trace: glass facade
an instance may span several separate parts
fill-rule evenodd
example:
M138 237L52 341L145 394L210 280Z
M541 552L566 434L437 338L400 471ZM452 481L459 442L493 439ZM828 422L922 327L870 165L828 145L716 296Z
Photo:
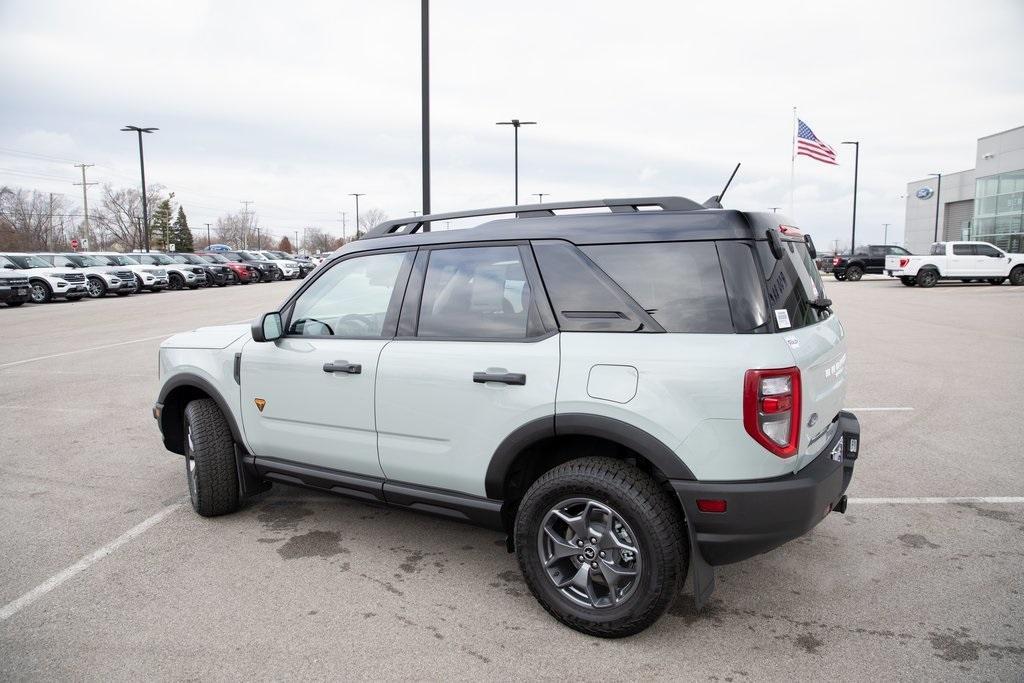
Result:
M1013 252L1024 252L1024 190L1024 169L977 179L974 207L974 216L970 231L972 240L989 242L1005 250Z

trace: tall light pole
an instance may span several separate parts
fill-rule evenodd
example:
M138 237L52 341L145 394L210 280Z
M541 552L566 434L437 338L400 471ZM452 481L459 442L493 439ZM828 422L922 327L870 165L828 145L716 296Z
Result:
M937 177L937 188L935 193L936 205L935 212L934 233L933 242L938 242L939 211L941 205L940 201L941 189L941 185L942 173L933 173L929 176Z
M421 64L422 148L422 180L423 186L422 211L425 215L431 212L430 168L429 85L429 0L421 0ZM424 231L429 231L430 227L428 223L424 227ZM358 234L358 219L357 221L357 236Z
M855 239L856 229L856 221L857 199L859 167L859 141L845 141L841 144L851 144L855 146L855 169L854 184L853 207L851 235L851 255L856 247Z
M207 229L208 239L207 248L208 250L211 244L212 244L211 231L211 224L209 223L205 223Z
M143 133L149 134L160 129L153 127L142 127L127 125L120 130L123 132L137 132L138 138L142 194L143 224L143 230L144 248L145 252L149 252L149 226L146 187L145 179L143 145L142 137Z
M356 239L360 238L360 228L359 203L359 196L365 196L365 193L350 193L349 196L355 197L356 223Z
M522 121L518 119L512 119L508 121L496 122L496 125L511 125L514 129L514 204L518 206L518 131L521 126L526 125L536 125L537 122L531 121Z
M543 197L548 195L549 197L550 193L532 193L532 196L537 196L539 199L539 203L543 203Z
M888 244L887 237L887 233L890 223L883 223L883 244Z

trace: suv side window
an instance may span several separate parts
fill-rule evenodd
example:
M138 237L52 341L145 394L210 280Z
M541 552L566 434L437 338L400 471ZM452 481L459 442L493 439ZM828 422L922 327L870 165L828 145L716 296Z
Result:
M404 287L414 252L406 251L359 256L344 260L331 267L313 282L295 301L286 330L286 335L307 337L380 338L392 334L396 323Z
M718 254L714 242L664 242L590 246L581 248L583 252L592 259L668 332L709 333L732 333L734 329Z
M526 274L518 245L435 249L430 251L425 274L416 335L422 338L475 339L524 339L530 336L531 316L536 321L533 293Z
M966 255L976 255L975 245L965 244L953 244L953 255L961 256Z
M1004 255L999 250L992 246L987 244L976 244L975 248L977 255L989 257L1001 257Z

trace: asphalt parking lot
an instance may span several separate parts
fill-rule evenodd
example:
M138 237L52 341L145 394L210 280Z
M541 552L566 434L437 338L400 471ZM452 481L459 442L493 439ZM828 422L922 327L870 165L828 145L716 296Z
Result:
M851 383L847 404L861 418L863 444L847 515L833 514L807 536L766 555L718 570L718 589L709 608L697 613L687 593L657 625L632 638L610 642L584 636L555 623L530 596L499 534L439 519L381 508L279 485L231 517L199 518L188 507L182 459L163 450L150 410L157 390L156 349L164 336L197 326L250 319L281 301L294 285L284 283L0 309L0 679L475 678L676 678L730 681L769 679L1020 679L1024 666L1024 472L1019 463L1024 434L1020 397L1024 371L1024 287L952 284L924 290L877 278L841 283L828 278L825 285L849 334ZM964 497L1017 497L1017 502L955 500Z

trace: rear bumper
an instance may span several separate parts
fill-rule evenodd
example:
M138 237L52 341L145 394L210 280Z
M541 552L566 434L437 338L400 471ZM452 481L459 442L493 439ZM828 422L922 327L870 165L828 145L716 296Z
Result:
M693 525L701 552L708 564L719 565L735 562L763 553L801 536L818 524L839 503L851 480L855 462L860 450L860 423L852 413L840 412L837 433L816 459L796 473L773 479L738 482L718 482L671 480L672 485ZM697 499L725 500L727 505L725 513L707 513L698 511Z

